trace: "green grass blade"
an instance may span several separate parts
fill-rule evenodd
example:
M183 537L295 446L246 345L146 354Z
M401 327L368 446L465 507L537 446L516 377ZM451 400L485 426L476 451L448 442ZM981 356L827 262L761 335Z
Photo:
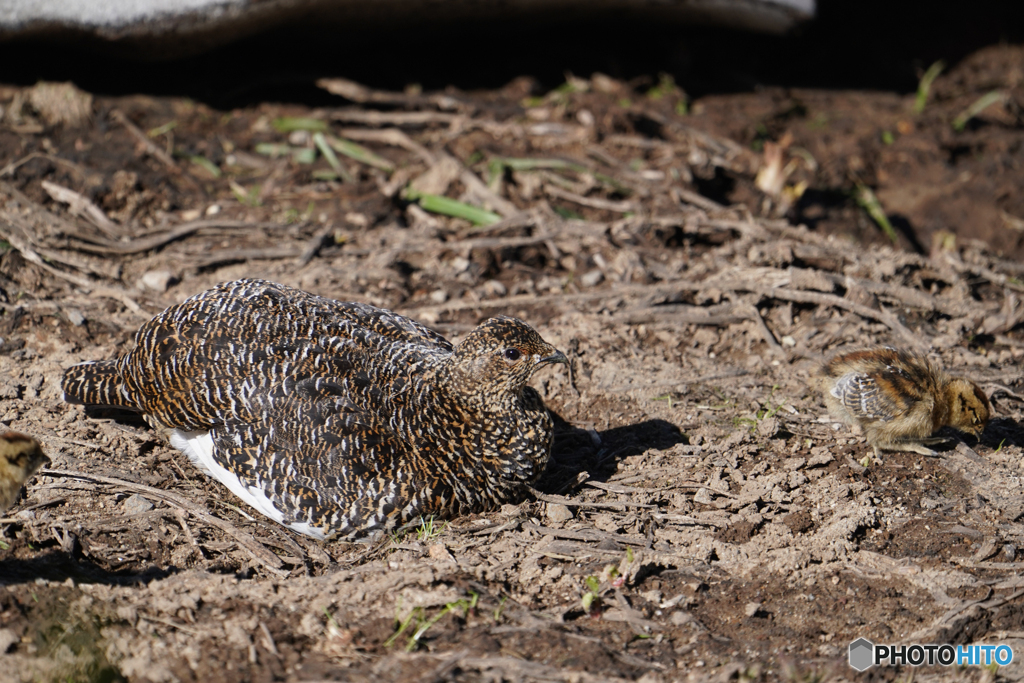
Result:
M521 158L495 157L494 161L499 163L505 167L515 171L526 171L544 169L544 170L571 169L576 170L581 169L585 171L585 168L577 164L573 164L564 160L549 158Z
M920 80L915 100L914 109L915 113L920 114L925 108L932 84L945 68L945 64L943 60L938 60L930 66Z
M167 123L149 130L147 133L148 137L154 138L164 134L174 129L178 124L177 120L172 120Z
M498 222L502 219L501 215L443 196L420 192L408 187L405 193L405 198L410 201L415 201L426 211L468 220L475 225L490 225Z
M281 157L292 153L295 148L285 143L258 143L254 148L256 153L274 158Z
M324 132L328 130L328 125L325 121L318 119L306 117L279 117L274 120L272 126L279 132L286 133L301 130L316 132Z
M318 150L322 153L330 166L344 182L353 182L354 179L343 166L338 159L330 145L328 143L323 133L318 132L313 135L313 141Z
M356 161L385 171L389 173L395 170L394 164L364 147L358 144L348 140L331 136L326 138L329 145L336 151Z
M296 148L292 153L292 159L295 163L302 164L312 164L316 159L316 150L311 148Z
M1000 91L991 91L978 99L956 117L952 124L953 128L958 132L962 131L970 119L976 116L993 104L1004 101L1006 97L1004 93Z
M494 158L489 161L487 167L487 186L492 191L496 191L500 188L505 168L500 159Z
M198 155L189 157L189 160L194 164L202 168L209 173L215 178L219 178L221 175L221 170L215 164L205 157Z
M859 206L861 206L879 226L894 245L898 244L898 235L888 219L882 206L873 191L865 185L858 183L855 198Z
M284 156L291 155L293 161L300 164L310 164L314 162L316 158L316 150L306 147L295 147L285 143L260 143L255 146L255 151L259 154L273 158L279 158Z

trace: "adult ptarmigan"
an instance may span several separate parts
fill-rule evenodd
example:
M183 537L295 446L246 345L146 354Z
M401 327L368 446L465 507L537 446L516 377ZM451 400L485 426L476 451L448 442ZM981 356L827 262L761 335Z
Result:
M165 310L138 330L135 349L117 359L70 366L62 381L66 401L137 409L196 465L261 513L299 532L317 538L352 538L400 525L421 515L452 516L491 507L506 501L540 476L550 456L554 424L538 393L526 384L537 367L567 359L526 323L504 315L484 321L457 345L409 318L367 304L339 302L268 281L248 279L223 284Z

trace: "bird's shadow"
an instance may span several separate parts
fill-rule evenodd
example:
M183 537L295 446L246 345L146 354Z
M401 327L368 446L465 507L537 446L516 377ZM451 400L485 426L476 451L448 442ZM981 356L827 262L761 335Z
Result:
M984 446L997 450L1008 445L1015 445L1024 448L1024 424L1011 418L994 418L988 424L978 440ZM964 440L970 443L969 439Z
M581 473L586 472L591 480L604 481L615 472L619 461L630 456L641 454L652 448L664 450L680 443L687 443L688 438L678 427L665 420L655 419L608 429L602 431L582 429L572 425L555 412L551 411L555 424L555 437L551 460L547 469L537 485L538 490L545 493L562 493L573 487Z
M113 585L147 584L153 580L165 578L177 573L179 569L175 567L163 567L151 566L141 571L112 571L84 557L75 556L59 549L54 549L25 558L8 557L0 559L0 587L33 582L38 579L61 582L71 579L78 583Z

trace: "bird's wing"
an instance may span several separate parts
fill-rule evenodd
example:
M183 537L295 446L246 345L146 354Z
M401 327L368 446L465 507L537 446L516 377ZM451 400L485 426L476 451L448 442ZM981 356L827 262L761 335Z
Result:
M267 338L294 338L316 333L347 336L355 329L369 331L380 337L395 341L419 343L450 351L453 347L448 340L416 321L388 310L363 303L338 301L272 282L254 279L245 279L219 285L167 310L161 316L180 329L182 325L197 324L206 330L211 324L242 331L258 330Z
M323 379L302 380L285 395L258 397L260 419L254 423L230 420L210 432L214 465L209 472L260 512L295 530L314 537L351 536L391 526L407 506L415 506L419 489L412 466L402 467L412 460L405 446L393 431L339 393L340 386Z
M865 421L889 421L901 414L906 408L891 391L886 391L875 376L867 373L851 372L838 378L829 392L854 416Z

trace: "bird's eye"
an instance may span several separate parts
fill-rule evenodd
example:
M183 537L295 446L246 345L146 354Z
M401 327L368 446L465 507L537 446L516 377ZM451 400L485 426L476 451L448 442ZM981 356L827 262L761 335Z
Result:
M509 361L516 361L520 358L522 354L518 349L514 348L506 348L503 353L504 358Z

